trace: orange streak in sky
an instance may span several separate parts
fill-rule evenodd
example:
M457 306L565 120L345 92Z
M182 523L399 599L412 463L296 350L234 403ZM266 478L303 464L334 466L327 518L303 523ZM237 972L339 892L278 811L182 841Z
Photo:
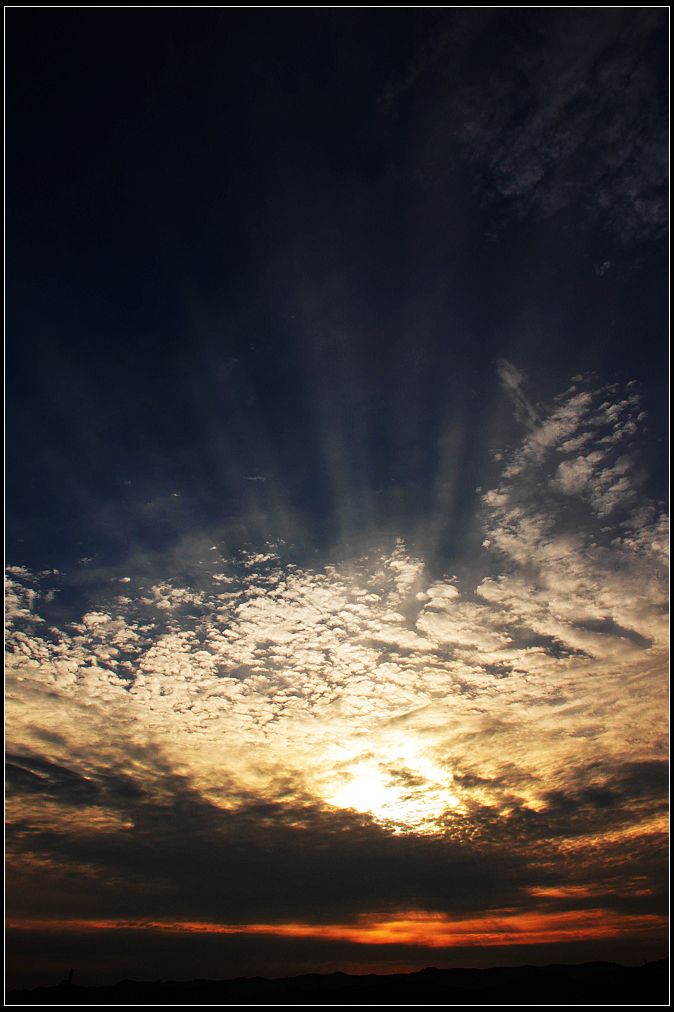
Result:
M610 938L625 934L658 932L666 928L666 918L653 914L629 915L596 908L559 912L521 913L505 910L477 918L451 919L445 915L422 912L406 912L395 916L363 915L353 924L316 924L297 922L279 923L224 924L208 922L140 920L16 920L6 926L18 930L132 930L214 934L244 934L346 941L362 944L399 944L434 948L458 946L494 946L551 943L565 941Z

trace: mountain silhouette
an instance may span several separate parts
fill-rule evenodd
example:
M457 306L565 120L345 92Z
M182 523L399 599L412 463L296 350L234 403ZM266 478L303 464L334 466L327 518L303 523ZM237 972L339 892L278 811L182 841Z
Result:
M668 959L663 959L635 967L603 962L569 965L502 967L486 969L444 969L430 968L414 973L381 975L313 974L277 979L257 977L227 980L159 981L148 982L125 980L113 985L94 987L79 986L65 980L58 986L8 991L6 998L7 1004L119 1005L132 1004L185 1005L214 1004L226 1005L267 1004L287 1005L374 1004L400 1005L413 1004L446 1005L552 1004L561 1005L668 1005Z

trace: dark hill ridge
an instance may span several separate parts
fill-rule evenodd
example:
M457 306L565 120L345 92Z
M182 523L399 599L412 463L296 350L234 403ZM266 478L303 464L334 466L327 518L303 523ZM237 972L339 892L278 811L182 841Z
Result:
M525 966L484 969L429 969L407 974L353 976L340 972L327 975L306 975L284 979L242 978L227 981L197 980L186 982L167 981L145 982L126 980L111 986L91 987L63 984L53 987L7 992L6 1004L115 1005L243 1005L250 1004L283 1005L397 1005L418 1004L441 1005L599 1005L668 1005L668 960L664 959L635 967L599 962L576 965Z

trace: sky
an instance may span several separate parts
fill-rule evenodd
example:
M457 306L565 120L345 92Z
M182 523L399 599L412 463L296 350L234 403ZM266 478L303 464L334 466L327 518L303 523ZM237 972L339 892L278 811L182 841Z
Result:
M635 964L667 954L668 648L667 8L58 9L9 7L6 12L6 616L6 936L8 985L54 984L75 967L76 982L397 970L612 960Z

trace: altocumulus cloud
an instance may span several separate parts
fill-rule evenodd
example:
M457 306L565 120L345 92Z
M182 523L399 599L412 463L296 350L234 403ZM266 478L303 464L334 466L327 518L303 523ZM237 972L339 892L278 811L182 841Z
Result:
M650 57L664 44L666 26L658 9L618 9L604 11L588 10L571 20L563 10L551 11L494 9L477 21L468 10L460 9L430 43L425 38L409 70L391 83L383 97L393 111L411 97L423 98L427 112L418 125L425 177L441 179L449 174L458 156L476 168L484 201L507 217L548 219L569 211L616 234L622 242L646 241L665 235L667 220L667 141L663 115L666 90ZM610 269L612 262L604 260L596 271L600 277ZM480 73L474 74L475 53L481 56Z
M528 428L520 445L503 453L501 479L482 495L484 576L470 586L436 574L403 541L314 569L288 562L284 544L265 544L230 559L211 554L198 580L145 581L138 577L101 580L100 594L77 620L55 622L49 606L68 581L64 574L13 567L8 574L9 907L11 916L173 920L238 925L282 921L363 923L365 914L418 910L462 919L535 906L552 918L581 909L619 930L659 926L664 882L667 604L666 517L643 493L638 448L645 417L634 387L596 387L581 377L547 409L529 407L520 372L503 362L500 371Z

